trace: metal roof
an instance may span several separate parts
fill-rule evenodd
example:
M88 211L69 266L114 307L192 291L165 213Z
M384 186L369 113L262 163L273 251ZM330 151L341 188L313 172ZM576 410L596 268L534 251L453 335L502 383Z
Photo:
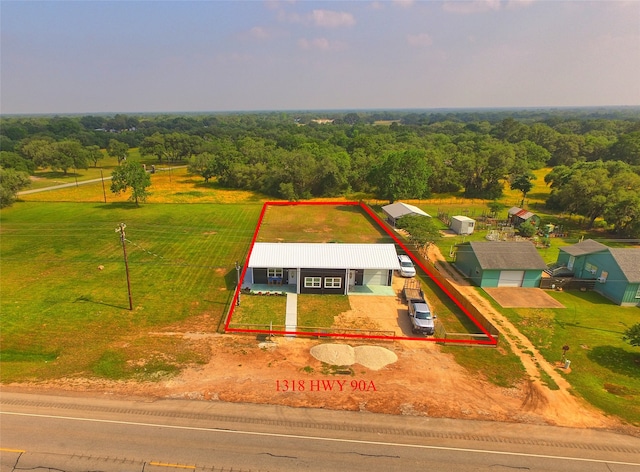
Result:
M395 244L352 244L330 243L255 243L248 263L249 267L274 268L364 269L387 269L400 270Z
M405 203L397 202L392 204L382 207L382 210L390 216L395 219L399 218L406 215L413 214L430 217L430 215L419 208L415 206Z
M570 255L575 256L579 256L609 250L608 246L605 245L591 239L587 239L579 243L572 245L564 247L560 247L559 250L565 252Z
M475 220L469 217L461 215L457 215L450 218L453 220L459 221L464 222L462 221L471 222L475 222Z
M532 217L536 215L535 214L527 210L522 209L518 207L513 207L508 210L508 214L511 216L516 216L521 219L523 220L527 220Z
M477 258L480 266L484 269L525 270L543 270L548 267L532 243L528 241L512 242L505 242L499 241L491 242L481 242L478 241L469 243Z

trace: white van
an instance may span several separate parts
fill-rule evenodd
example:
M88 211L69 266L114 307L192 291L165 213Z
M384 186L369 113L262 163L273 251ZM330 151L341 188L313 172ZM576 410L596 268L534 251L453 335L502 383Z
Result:
M409 256L405 255L398 255L400 266L399 274L403 277L413 277L417 274L414 266Z

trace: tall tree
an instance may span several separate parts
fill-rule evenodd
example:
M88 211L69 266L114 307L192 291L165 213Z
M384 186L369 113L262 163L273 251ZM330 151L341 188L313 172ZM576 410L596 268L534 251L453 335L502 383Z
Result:
M86 150L87 159L92 162L94 163L94 167L98 167L97 166L98 161L102 159L104 156L99 146L95 145L92 145L85 148Z
M513 175L511 179L510 186L511 190L519 190L522 194L522 198L520 206L523 207L525 198L529 191L533 188L534 184L531 182L537 178L533 173L529 172L523 172L516 175Z
M127 158L129 150L129 145L121 141L115 139L111 139L106 150L108 155L116 158L119 164Z
M114 170L112 174L111 191L115 194L128 191L131 188L131 193L129 200L135 202L138 206L140 202L144 202L150 194L147 189L151 184L151 180L149 175L139 162L127 161Z
M80 169L79 168L85 169L88 168L87 155L85 148L77 140L64 140L53 144L53 151L52 160L50 163L51 168L55 170L60 169L66 174L70 168Z
M432 169L427 165L426 153L422 150L410 150L408 151L390 152L383 159L381 163L374 172L374 176L377 186L377 196L387 200L391 203L400 199L417 199L429 197L430 192L428 181Z
M4 208L10 206L15 202L18 192L30 185L30 180L28 174L25 172L18 171L14 169L5 169L0 166L0 208Z

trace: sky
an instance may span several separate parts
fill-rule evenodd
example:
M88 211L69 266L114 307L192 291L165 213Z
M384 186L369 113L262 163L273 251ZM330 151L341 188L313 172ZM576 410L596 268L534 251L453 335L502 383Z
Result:
M0 5L0 114L305 110L622 106L640 106L640 1L475 0L471 1L274 1L25 1L1 0Z

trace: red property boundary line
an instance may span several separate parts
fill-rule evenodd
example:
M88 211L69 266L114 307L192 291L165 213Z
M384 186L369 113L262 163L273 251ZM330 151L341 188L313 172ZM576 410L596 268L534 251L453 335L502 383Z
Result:
M401 340L411 340L458 344L471 344L496 346L498 342L475 318L445 286L435 277L429 269L422 264L396 235L392 233L374 212L364 203L349 201L343 202L339 201L319 202L268 202L264 203L241 274L240 280L244 280L250 257L261 227L267 208L271 206L318 205L343 206L358 206L369 216L390 236L431 279L490 340L485 341L481 340L467 340L436 338L364 335L344 333L328 333L293 331L274 331L254 329L241 329L229 327L240 294L241 284L236 287L231 307L225 324L224 331L230 333L234 332L243 333L290 335L368 339Z

